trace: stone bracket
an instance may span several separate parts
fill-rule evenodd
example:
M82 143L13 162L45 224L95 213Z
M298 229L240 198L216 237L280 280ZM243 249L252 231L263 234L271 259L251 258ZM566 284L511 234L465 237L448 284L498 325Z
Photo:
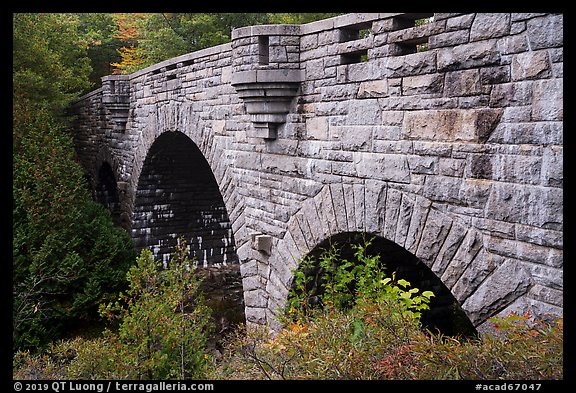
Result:
M289 112L292 100L296 95L302 80L302 72L298 69L274 69L272 70L254 70L237 72L232 75L232 84L245 104L248 113L254 126L255 132L254 136L266 139L276 139L278 126L286 122L286 116Z
M251 235L252 244L252 248L256 250L264 253L270 256L272 247L272 236L257 233Z

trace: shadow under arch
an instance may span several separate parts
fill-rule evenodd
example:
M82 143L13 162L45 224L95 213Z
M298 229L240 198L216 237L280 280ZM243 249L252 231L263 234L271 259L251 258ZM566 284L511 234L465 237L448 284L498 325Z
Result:
M462 309L459 303L451 292L433 272L421 261L414 255L396 243L377 235L361 232L343 232L331 236L320 243L309 252L307 256L313 259L317 265L322 253L332 247L336 248L340 260L355 261L354 252L354 245L364 245L370 240L366 251L369 256L380 255L380 261L385 268L386 276L390 277L395 271L397 280L401 278L410 282L412 288L418 288L421 292L429 290L436 295L431 298L430 310L422 312L421 322L424 327L433 331L438 331L445 335L469 337L477 336L477 331ZM320 282L313 281L309 283L313 292L320 292ZM306 272L312 276L316 276L319 268L317 267L312 271Z
M121 215L120 200L116 178L113 170L111 166L108 162L104 161L100 166L96 175L97 177L95 188L95 199L110 210L114 224L119 226L121 223Z
M160 134L151 145L143 162L135 191L132 215L131 233L137 251L147 248L151 250L157 260L168 263L181 237L186 241L190 257L205 277L203 288L208 304L214 311L218 330L245 320L241 276L233 231L222 195L210 165L196 144L184 133L177 131L167 131Z

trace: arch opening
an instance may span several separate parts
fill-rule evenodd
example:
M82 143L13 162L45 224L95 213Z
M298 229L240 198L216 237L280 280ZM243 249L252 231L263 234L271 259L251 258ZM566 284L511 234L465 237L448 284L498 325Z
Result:
M477 336L477 331L450 291L434 273L421 261L414 255L399 245L383 237L357 232L347 232L334 235L326 239L309 252L306 257L313 258L315 268L304 273L314 277L319 277L319 261L323 252L333 246L335 247L341 260L354 261L354 245L364 245L366 240L373 238L372 242L366 249L367 255L372 256L379 255L381 263L385 270L386 276L390 277L394 271L397 279L405 279L411 284L411 288L419 288L421 292L430 290L436 295L430 299L430 310L422 312L421 320L423 327L434 331L438 331L446 335L469 337ZM316 278L310 282L308 289L313 296L321 291L321 282Z
M212 308L217 330L222 331L231 326L245 321L242 284L232 227L228 215L219 187L209 164L196 144L186 135L177 131L169 131L160 135L151 146L145 159L138 181L133 208L131 233L137 250L149 248L157 259L167 264L170 260L181 237L186 241L190 259L193 260L199 274L204 274L203 290L208 305Z
M107 162L103 162L98 171L97 183L95 189L95 197L97 201L109 209L112 215L112 218L115 225L120 225L121 221L121 214L119 194L116 179L111 165Z

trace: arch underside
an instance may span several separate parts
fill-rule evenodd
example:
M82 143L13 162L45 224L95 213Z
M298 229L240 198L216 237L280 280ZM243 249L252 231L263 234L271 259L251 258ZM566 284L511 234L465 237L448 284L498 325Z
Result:
M394 243L425 265L436 275L457 300L472 323L477 326L529 290L526 279L519 283L509 279L509 270L521 270L518 274L529 275L512 261L489 252L484 246L482 233L461 223L432 205L431 201L423 197L393 188L385 182L367 180L363 184L326 184L317 195L304 202L301 209L290 219L284 238L278 241L270 260L270 271L266 289L268 295L267 318L270 324L278 310L282 308L292 282L293 272L300 260L329 237L348 232L364 232L378 236Z
M164 132L152 144L144 161L135 194L132 223L132 235L137 249L151 248L155 255L164 261L168 261L180 237L184 238L188 244L191 257L197 261L199 266L232 263L238 263L231 225L223 199L209 164L193 141L181 132Z

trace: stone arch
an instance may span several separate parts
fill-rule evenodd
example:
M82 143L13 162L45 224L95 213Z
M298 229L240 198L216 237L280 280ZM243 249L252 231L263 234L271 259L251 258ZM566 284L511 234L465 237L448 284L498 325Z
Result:
M186 134L177 131L163 133L152 143L144 160L134 192L134 200L132 218L132 235L137 249L151 248L156 256L165 261L169 260L179 237L183 236L188 243L191 255L198 261L199 266L208 267L208 265L233 263L238 263L233 233L224 201L210 165L196 144Z
M129 231L131 224L128 210L130 203L126 187L126 182L122 180L119 161L112 153L106 144L102 144L95 156L92 167L88 170L90 186L93 192L93 196L95 200L101 203L111 211L114 223Z
M318 263L321 255L326 249L334 248L340 257L349 261L356 261L354 245L364 246L370 244L365 248L367 255L380 257L381 266L386 269L386 275L396 274L397 278L405 279L410 283L412 288L417 288L423 291L431 291L435 294L430 303L430 310L423 313L421 321L425 327L434 331L437 330L446 335L476 336L477 332L461 309L459 304L450 291L434 273L421 261L413 254L394 242L377 235L360 232L341 232L326 239L314 247L306 256L312 258ZM322 294L321 283L317 278L311 282L310 288L314 295Z
M277 327L274 316L285 303L294 273L300 260L326 239L341 233L359 231L380 236L396 244L415 256L433 272L451 292L473 324L477 326L528 291L527 279L511 283L504 274L514 262L503 257L489 252L484 245L484 237L481 232L460 222L447 213L432 205L431 201L421 196L392 187L386 182L368 179L358 184L344 184L338 183L325 185L317 195L305 201L299 211L289 220L286 233L276 244L269 261L270 266L266 289L269 296L267 306L267 322L273 327ZM529 276L525 271L519 273Z
M121 214L120 205L119 192L115 174L110 164L106 161L104 161L97 172L97 178L95 190L95 194L96 200L106 207L111 211L112 217L115 224L120 224L120 218Z
M152 250L156 258L167 264L181 236L186 240L190 255L196 262L198 268L197 272L205 277L201 287L205 295L206 302L210 306L218 337L231 326L245 321L243 290L234 232L221 190L211 166L200 149L187 134L177 131L164 131L155 138L141 164L137 184L133 189L132 220L131 234L137 250L148 248Z
M176 103L172 102L161 104L156 103L149 111L148 116L144 122L145 126L137 133L137 140L129 168L127 191L129 203L127 210L131 218L136 197L135 192L137 188L144 162L153 143L162 135L167 132L180 132L187 136L197 147L209 166L218 186L225 205L236 240L241 243L245 242L243 218L241 214L244 203L237 193L236 182L230 165L224 153L228 139L215 136L217 128L223 128L222 121L207 120L200 117L195 106L197 103L190 101Z

